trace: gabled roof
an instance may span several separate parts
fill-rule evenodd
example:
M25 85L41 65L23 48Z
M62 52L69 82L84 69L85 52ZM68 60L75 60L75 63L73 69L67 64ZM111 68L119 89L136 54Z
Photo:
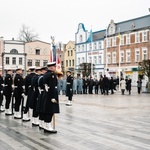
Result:
M97 31L92 33L93 41L96 41L104 38L106 30L99 30L101 31Z
M119 29L120 29L120 33L122 32L135 31L141 29L150 27L150 15L145 15L147 16L144 16L132 19L117 23L115 23L116 25L116 33L119 33Z
M36 40L29 42L24 42L27 43L39 42L47 44L51 44L43 41L37 40Z

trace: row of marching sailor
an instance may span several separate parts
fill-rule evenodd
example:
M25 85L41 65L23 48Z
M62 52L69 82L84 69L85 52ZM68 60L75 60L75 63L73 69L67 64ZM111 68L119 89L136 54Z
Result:
M14 118L21 118L21 114L19 112L20 107L23 93L23 86L24 80L22 76L22 69L17 67L16 72L14 79L13 79L12 75L13 73L11 69L10 71L10 69L6 71L6 74L4 78L1 75L0 78L0 92L1 90L0 95L0 111L3 112L5 111L5 115L13 115L13 96L15 99L15 109ZM5 109L3 106L3 98L5 95ZM10 106L11 104L12 103L12 107ZM14 88L13 86L14 84ZM12 102L11 101L12 99Z
M31 113L32 115L32 125L38 126L39 124L39 127L44 129L44 131L48 132L55 133L58 131L54 130L55 122L53 122L53 128L51 123L53 118L55 117L54 113L59 113L59 104L57 87L58 81L56 73L56 62L52 62L47 64L47 67L39 68L30 68L30 73L26 76L25 81L25 95L27 95L26 105L25 108L22 121L30 121L31 117ZM36 70L36 74L35 72Z

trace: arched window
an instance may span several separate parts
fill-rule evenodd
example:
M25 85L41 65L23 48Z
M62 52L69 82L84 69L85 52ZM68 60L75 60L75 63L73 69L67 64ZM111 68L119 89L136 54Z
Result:
M9 52L12 54L18 54L18 50L14 49L13 49Z

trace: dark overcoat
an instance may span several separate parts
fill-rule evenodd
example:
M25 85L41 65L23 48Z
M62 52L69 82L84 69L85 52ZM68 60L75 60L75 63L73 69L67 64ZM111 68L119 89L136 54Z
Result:
M49 70L43 75L43 82L46 87L47 85L48 91L45 87L44 96L43 94L44 102L44 113L52 114L54 113L58 113L60 112L59 107L58 91L57 88L58 82L57 77L54 73L53 71ZM50 100L54 99L58 102L54 103Z
M69 75L68 74L66 81L66 96L70 97L73 96L73 76Z

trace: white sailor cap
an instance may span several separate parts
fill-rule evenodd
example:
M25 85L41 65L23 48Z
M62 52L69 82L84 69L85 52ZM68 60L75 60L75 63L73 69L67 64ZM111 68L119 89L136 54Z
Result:
M35 70L36 66L32 66L28 68L30 69L28 70Z
M51 62L47 63L47 65L48 67L53 66L57 65L56 64L56 62Z

